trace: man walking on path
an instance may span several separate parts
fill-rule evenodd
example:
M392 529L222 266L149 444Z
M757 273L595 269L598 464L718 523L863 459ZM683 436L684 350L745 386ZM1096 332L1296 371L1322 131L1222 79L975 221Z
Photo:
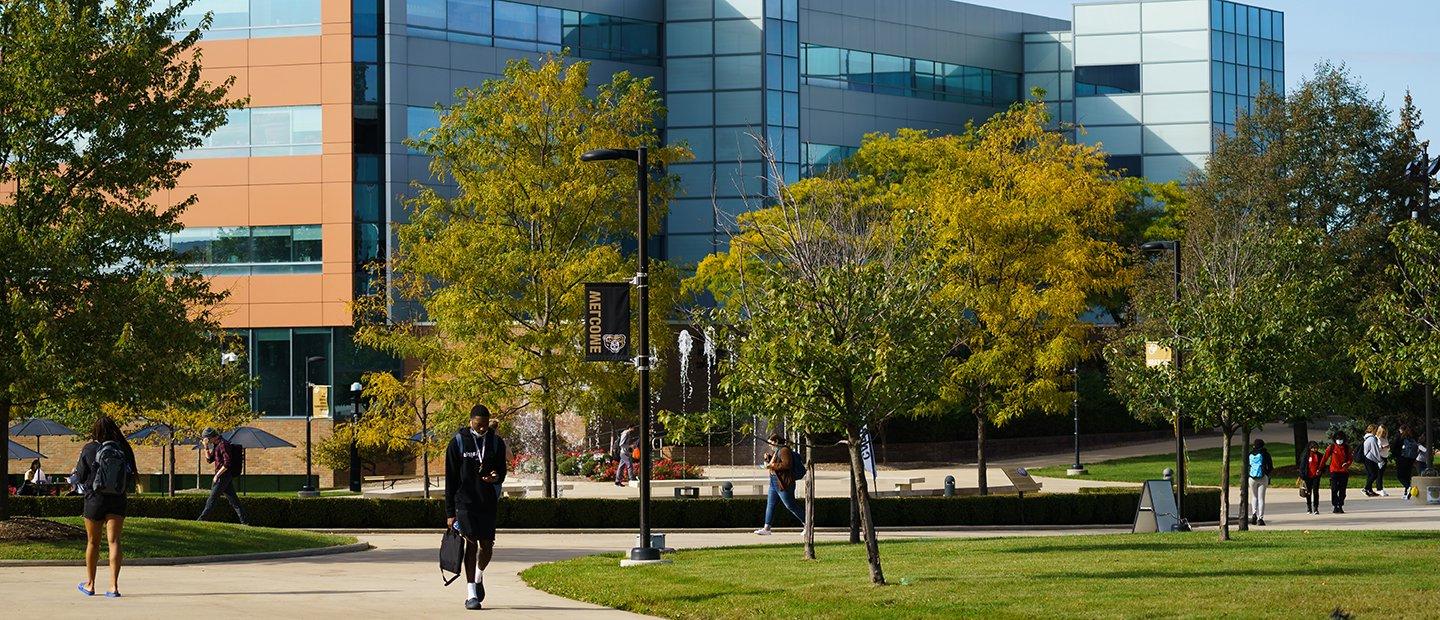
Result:
M618 440L618 463L614 483L618 486L626 486L632 477L634 468L634 463L632 451L636 446L634 435L635 427L630 427L622 431Z
M217 497L223 494L231 506L240 523L244 525L249 525L233 486L234 479L243 469L243 448L227 441L214 428L207 428L202 433L207 461L215 464L215 472L209 497L197 520L203 521L214 505Z
M483 574L493 555L498 503L507 468L505 443L490 426L490 413L484 405L475 405L471 411L468 427L456 433L446 450L445 465L445 496L447 527L456 527L465 539L464 561L468 594L465 607L470 610L480 610L485 597Z

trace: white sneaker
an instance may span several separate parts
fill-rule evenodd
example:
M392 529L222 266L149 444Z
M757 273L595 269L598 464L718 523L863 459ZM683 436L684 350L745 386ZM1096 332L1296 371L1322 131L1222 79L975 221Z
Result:
M1380 496L1389 497L1390 494L1385 490L1383 489L1379 491Z
M767 527L766 527L755 530L753 533L756 535L764 536L768 536L772 534L771 528Z

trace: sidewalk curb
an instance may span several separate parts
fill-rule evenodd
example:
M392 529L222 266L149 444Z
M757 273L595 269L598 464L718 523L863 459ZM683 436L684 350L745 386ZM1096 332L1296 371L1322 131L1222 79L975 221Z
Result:
M124 560L124 566L166 566L255 561L316 557L364 551L374 548L367 542L358 542L352 544L318 548L222 555L162 558L141 558ZM0 560L0 568L17 567L85 567L84 561L62 560Z

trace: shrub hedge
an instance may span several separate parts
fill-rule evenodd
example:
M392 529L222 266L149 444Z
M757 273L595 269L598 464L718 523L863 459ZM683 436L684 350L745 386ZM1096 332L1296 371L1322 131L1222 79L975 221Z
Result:
M1015 496L917 497L872 498L872 508L878 527L985 525L1046 525L1127 524L1133 521L1139 492L1120 492L1031 495L1022 499ZM440 528L444 522L443 499L286 498L256 497L241 500L251 524L258 526L324 528ZM638 528L638 499L569 498L557 499L529 498L502 500L496 522L500 528ZM653 528L719 528L752 527L763 521L765 498L754 497L733 498L667 499L653 501L651 513ZM206 500L200 496L128 498L128 516L194 519ZM72 516L81 513L81 497L21 497L10 497L10 514L41 517ZM1187 494L1186 511L1191 521L1218 521L1218 489L1195 489ZM816 515L817 526L848 526L848 498L817 498ZM217 521L235 521L229 506L221 501L212 513ZM787 515L776 526L796 525Z

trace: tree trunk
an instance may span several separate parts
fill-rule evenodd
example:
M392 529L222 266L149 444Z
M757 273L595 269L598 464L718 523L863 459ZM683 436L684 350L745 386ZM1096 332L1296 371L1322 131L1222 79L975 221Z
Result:
M850 527L849 536L849 544L857 544L861 541L860 536L858 502L856 491L856 468L854 462L849 462L849 498L850 514L849 523Z
M1220 502L1220 518L1219 541L1230 541L1229 519L1230 513L1230 505L1228 500L1230 488L1230 459L1231 443L1233 436L1233 430L1226 428L1222 428L1223 441L1222 446L1221 487Z
M4 395L0 397L0 445L6 446L8 453L10 419L12 408L12 403L7 391L0 391ZM0 521L9 520L8 493L9 458L7 452L7 457L0 466Z
M429 456L428 450L430 437L428 433L428 416L421 418L421 444L422 452L421 457L422 461L423 489L423 495L425 499L430 499L431 495L430 491Z
M1304 419L1299 419L1292 422L1295 463L1298 468L1301 465L1307 452L1308 442L1308 422Z
M552 473L554 469L554 421L548 408L542 408L541 412L542 416L543 452L543 494L547 499L556 497L553 482Z
M813 459L813 449L808 443L808 437L802 437L802 443L805 463L807 468L806 480L807 484L806 495L804 534L804 555L807 560L816 560L814 541L815 504L815 465Z
M881 585L885 583L871 509L870 509L867 480L862 476L856 476L857 500L861 527L864 531L864 536L872 583ZM859 427L853 425L847 428L848 449L852 466L857 472L864 470L861 463Z
M1248 454L1251 432L1249 428L1244 428L1242 432L1241 448L1242 452L1242 471L1240 493L1240 522L1237 530L1244 531L1249 531L1249 525L1250 506L1249 489Z
M986 422L984 418L977 414L977 467L979 494L983 496L988 495L987 470L987 462L985 452L985 444Z
M168 469L167 494L171 497L175 497L175 467L176 463L175 456L175 443L172 432L172 437L167 443L167 453L164 458L168 461Z

